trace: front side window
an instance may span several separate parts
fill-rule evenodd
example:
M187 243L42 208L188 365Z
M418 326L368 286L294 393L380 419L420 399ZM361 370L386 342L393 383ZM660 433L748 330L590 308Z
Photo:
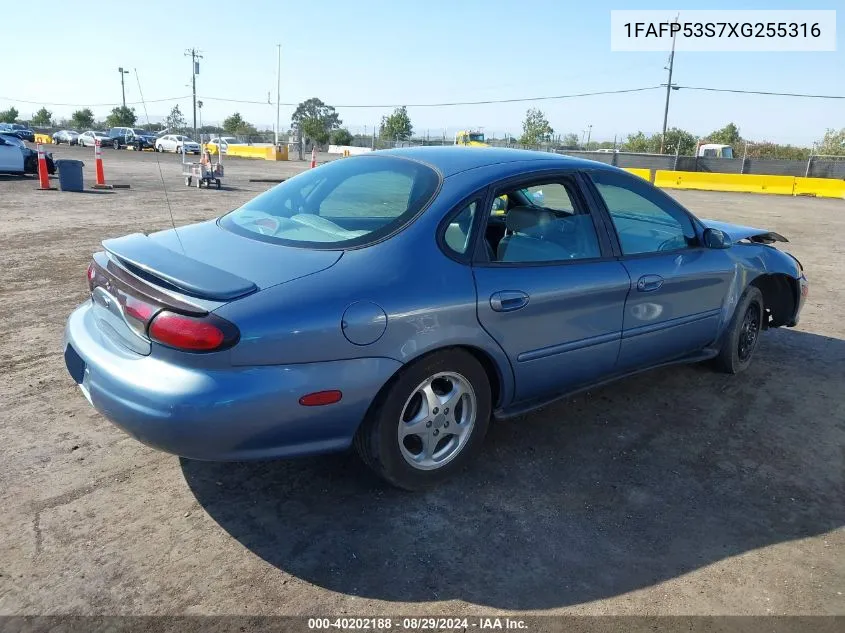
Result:
M337 160L316 169L304 172L267 191L221 219L222 227L249 237L296 246L333 248L365 245L388 235L408 223L433 199L441 178L432 168L412 160L387 156L368 156L353 159Z
M633 177L623 176L610 171L596 171L590 175L607 208L619 239L623 254L628 255L675 250L689 247L697 243L693 224L688 215L670 201L663 198L661 193L643 182L639 182Z
M592 218L578 196L572 183L568 182L547 182L503 192L507 200L507 210L505 214L503 232L499 238L493 224L485 237L488 241L497 240L497 244L489 243L493 262L520 263L558 262L596 258L602 255Z

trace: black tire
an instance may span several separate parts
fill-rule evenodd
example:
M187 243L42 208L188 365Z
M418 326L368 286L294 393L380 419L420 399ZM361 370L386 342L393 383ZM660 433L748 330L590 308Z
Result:
M114 139L113 142L113 147L115 150L119 150L120 148L120 142L118 139Z
M216 179L216 187L218 190L221 189L221 181L218 179Z
M465 467L479 451L490 424L492 409L491 387L485 370L471 353L459 349L450 349L430 354L404 368L380 393L357 432L354 441L356 449L364 462L379 476L396 487L412 491L428 488L446 479ZM421 470L411 465L403 456L399 446L399 425L405 403L422 381L441 372L454 372L465 378L471 385L476 397L476 417L468 439L449 462L432 470Z
M712 363L716 369L724 373L735 374L745 370L750 364L762 331L766 316L762 293L759 289L750 285L743 294L739 301L723 339L719 354Z

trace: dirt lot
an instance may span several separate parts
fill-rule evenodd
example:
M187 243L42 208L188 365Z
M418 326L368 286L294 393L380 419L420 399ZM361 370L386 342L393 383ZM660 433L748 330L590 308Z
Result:
M63 324L73 307L86 297L85 266L102 238L167 227L170 223L155 155L105 150L107 179L131 184L131 190L78 194L35 191L36 181L0 176L0 456L0 614L472 614L519 610L600 614L845 614L845 312L844 201L689 192L675 195L699 215L771 228L791 238L789 248L803 263L813 284L800 327L766 333L753 366L740 377L727 377L697 366L660 370L570 399L533 415L493 427L480 462L463 476L431 493L412 495L384 487L351 455L255 464L198 463L155 452L125 436L92 409L66 374L60 349ZM185 189L176 155L161 156L161 171L178 224L216 216L270 186L249 178L282 178L303 164L228 161L225 191ZM61 147L56 157L84 157L87 181L93 182L93 151Z

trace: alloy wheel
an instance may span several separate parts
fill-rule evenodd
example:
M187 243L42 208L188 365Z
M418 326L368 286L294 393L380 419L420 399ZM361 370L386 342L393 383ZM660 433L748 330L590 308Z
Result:
M476 421L478 404L474 389L465 377L455 372L440 372L421 382L414 390L403 406L398 426L398 441L401 454L408 464L419 470L434 470L447 464L459 454L469 439Z

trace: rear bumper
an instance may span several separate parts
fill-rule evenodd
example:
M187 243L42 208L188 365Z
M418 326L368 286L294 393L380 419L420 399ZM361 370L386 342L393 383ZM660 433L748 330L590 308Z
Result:
M108 419L134 438L154 448L189 458L218 461L262 459L324 453L347 448L373 399L381 387L402 364L392 359L372 358L282 366L235 367L216 369L180 366L152 356L141 356L126 350L106 336L96 327L89 301L73 312L66 325L64 350L69 344L86 366L79 378L80 388L93 406ZM304 394L329 389L340 389L344 395L340 403L318 407L302 407L297 400ZM73 353L67 352L66 363L73 376L72 363L67 360Z

